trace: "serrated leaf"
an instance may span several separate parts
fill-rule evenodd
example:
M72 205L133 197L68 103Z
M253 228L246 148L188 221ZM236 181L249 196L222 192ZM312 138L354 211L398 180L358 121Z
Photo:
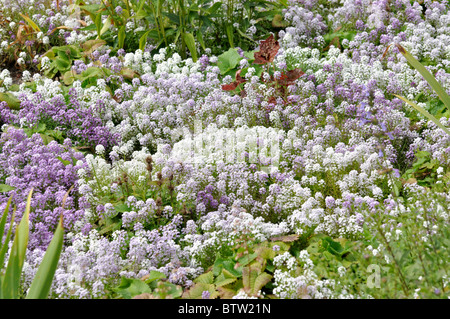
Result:
M213 284L214 280L214 277L212 271L210 271L208 272L203 274L194 279L194 282L197 283L209 284Z
M237 280L237 277L235 276L230 272L225 269L222 269L222 271L219 276L218 275L215 281L215 285L219 287L220 286L224 286L234 282Z
M221 299L232 299L232 297L236 295L236 291L230 288L228 288L221 286L222 287L217 287L217 290Z
M215 289L215 288L214 284L210 284L201 282L195 284L186 291L183 293L182 298L185 299L201 299L202 297L202 293L207 290L210 294L210 298L212 299L217 297L218 293Z

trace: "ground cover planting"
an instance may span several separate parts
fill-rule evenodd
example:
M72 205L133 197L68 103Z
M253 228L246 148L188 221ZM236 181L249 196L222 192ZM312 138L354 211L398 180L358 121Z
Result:
M450 5L448 0L250 0L0 0L0 298L103 299L442 299L450 298L450 229Z

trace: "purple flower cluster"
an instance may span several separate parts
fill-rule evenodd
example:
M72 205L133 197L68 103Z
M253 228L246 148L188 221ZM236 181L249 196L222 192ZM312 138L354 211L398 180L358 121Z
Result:
M30 229L29 249L46 247L52 238L61 214L62 214L64 228L68 230L72 229L74 225L84 214L83 205L78 201L79 197L77 193L77 170L86 166L82 154L74 151L71 147L71 142L67 139L62 146L54 141L45 146L39 134L35 134L29 139L22 129L9 128L2 134L0 140L0 183L16 188L6 193L0 193L0 210L3 211L7 200L12 195L13 204L17 206L16 221L19 221L25 209L26 200L29 192L33 188L30 217ZM66 200L64 208L62 206L64 197L71 187L73 187ZM65 161L71 163L66 165Z
M0 121L7 124L20 125L25 125L29 127L36 127L40 123L46 125L46 129L59 131L72 140L75 145L88 146L95 148L95 146L101 144L106 148L110 148L117 143L118 136L110 132L99 117L95 115L95 112L101 112L101 109L81 108L76 91L71 89L66 100L63 95L56 95L50 99L46 99L38 92L29 96L25 95L22 100L20 110L16 111L7 107L5 103L0 103Z

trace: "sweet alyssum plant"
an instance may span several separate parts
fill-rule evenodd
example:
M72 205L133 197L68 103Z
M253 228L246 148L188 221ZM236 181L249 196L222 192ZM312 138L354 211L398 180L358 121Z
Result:
M445 91L432 74L417 60L403 47L399 44L396 45L398 49L406 59L424 78L430 85L439 97L444 104L447 109L450 110L450 97ZM450 135L450 131L443 125L442 125L438 119L421 107L414 102L410 101L405 98L398 95L394 94L398 98L407 103L437 125L437 126ZM389 47L389 45L383 56L384 57Z
M33 189L29 192L25 211L15 233L14 238L6 268L4 270L4 259L9 246L9 242L11 238L15 214L15 208L13 213L8 231L4 241L0 240L1 245L0 256L0 299L16 299L20 298L20 282L23 265L25 260L29 234L29 217L31 200ZM62 224L62 215L53 238L49 245L26 296L26 299L43 299L47 298L63 246L64 230ZM0 222L0 239L3 239L4 232L12 197L10 197Z

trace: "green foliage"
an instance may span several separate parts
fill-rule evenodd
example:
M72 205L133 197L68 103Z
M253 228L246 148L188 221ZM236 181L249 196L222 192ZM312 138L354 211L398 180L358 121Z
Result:
M4 264L4 258L8 249L9 242L12 235L12 231L15 213L15 208L10 221L10 227L4 241L0 241L1 246L0 255L0 299L17 299L21 297L20 284L22 269L25 261L29 232L29 218L32 194L33 190L31 190L28 196L25 211L16 230L6 269L3 270ZM62 249L64 232L61 218L57 228L34 278L26 297L28 299L45 299L48 295ZM0 239L2 239L11 202L11 197L8 202L0 222Z
M121 283L112 290L119 295L119 298L126 299L172 299L179 298L182 293L182 288L167 281L166 275L160 272L152 270L148 275L141 279L131 279L122 277Z
M82 57L81 52L79 47L75 45L67 45L63 46L54 46L41 57L47 57L51 60L49 67L43 72L47 77L52 78L58 74L63 74L71 69L73 60L79 59Z
M11 109L17 110L20 109L20 100L14 96L11 92L0 92L0 102L6 102L7 106Z
M407 51L400 45L396 44L397 47L400 52L415 69L420 72L420 73L430 85L439 97L445 106L445 110L450 110L450 97L445 91L432 74L418 61ZM440 128L450 135L450 131L443 125L440 122L437 118L424 109L413 102L406 99L400 96L393 94L398 98L407 103L437 125ZM444 109L441 106L435 113L444 113ZM388 46L384 55L387 53Z
M218 255L214 263L207 272L201 275L194 280L194 285L183 293L183 298L188 299L201 299L203 291L208 291L211 299L219 298L224 299L229 299L236 295L242 289L247 295L259 297L262 290L267 286L269 286L272 279L274 270L273 261L274 257L289 250L291 244L281 241L266 241L259 244L245 244L239 245L233 248L231 254L224 256ZM277 251L274 247L278 248Z
M415 153L416 159L411 168L404 173L403 178L406 181L413 182L417 182L419 185L427 187L440 187L436 184L438 173L436 172L440 165L439 161L431 158L431 153L424 151L419 151ZM445 182L450 181L450 174L445 174L443 181Z
M282 9L287 6L287 1L278 1L274 2L259 0L244 1L242 7L236 6L236 0L217 2L210 0L178 0L174 1L160 0L141 1L133 0L124 1L108 0L96 5L84 5L78 0L78 4L85 14L89 14L94 24L84 29L97 30L97 39L103 39L116 50L122 48L131 51L138 49L143 50L149 42L157 48L174 46L182 57L186 59L188 51L194 61L198 59L198 53L200 49L223 47L228 48L238 46L246 50L253 48L257 43L258 38L262 38L286 25L282 18ZM130 22L137 26L143 27L143 31L133 32L126 32L125 25ZM256 33L253 37L248 35L247 31L253 24L256 29ZM118 5L124 9L119 13L114 10ZM102 15L107 17L106 21L102 23ZM111 26L115 27L117 31L112 30ZM212 52L217 55L221 51Z

